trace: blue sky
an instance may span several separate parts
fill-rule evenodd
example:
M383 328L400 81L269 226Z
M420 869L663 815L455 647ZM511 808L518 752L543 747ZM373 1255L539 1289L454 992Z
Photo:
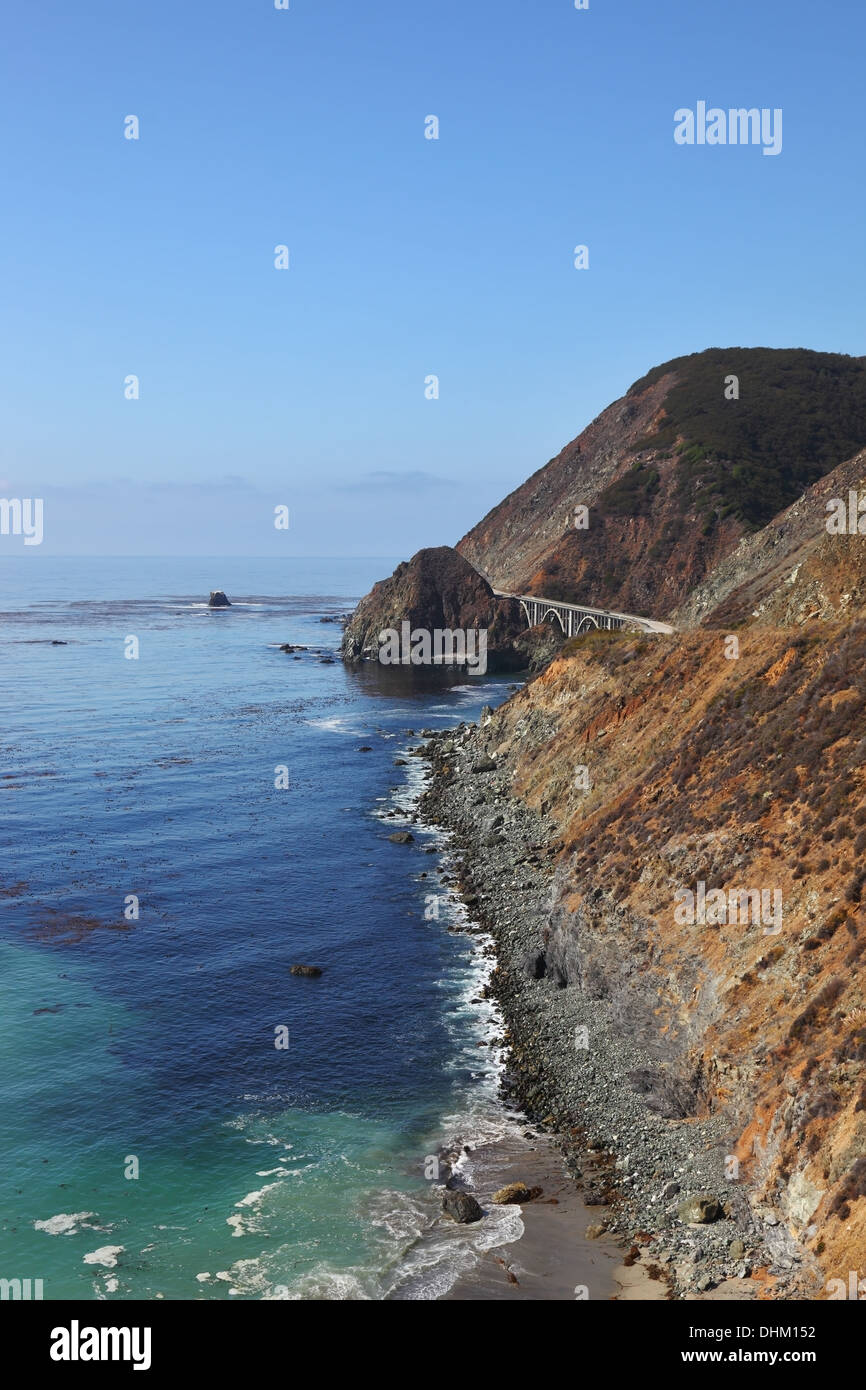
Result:
M734 0L714 7L687 0L593 0L584 12L568 0L295 0L282 12L270 0L41 0L6 15L0 154L3 189L2 495L45 497L45 553L409 555L422 545L451 543L654 364L711 345L797 346L864 354L863 7L853 1L820 6L797 0ZM783 108L783 151L773 159L754 147L677 147L673 139L675 109L709 105ZM273 531L274 505L291 507L291 530ZM290 246L290 270L274 269L275 245ZM573 269L575 244L589 246L589 270ZM124 139L124 117L139 116L140 140ZM127 375L140 377L140 400L123 398ZM426 116L439 116L440 140L424 139ZM425 400L425 377L439 376L440 399Z

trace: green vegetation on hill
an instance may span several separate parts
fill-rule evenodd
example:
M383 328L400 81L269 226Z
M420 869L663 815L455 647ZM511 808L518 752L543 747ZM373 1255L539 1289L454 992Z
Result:
M660 429L636 442L634 452L650 450L675 459L677 487L683 509L697 509L709 531L716 520L733 515L751 529L762 526L799 497L806 488L866 445L866 359L802 349L714 348L658 366L631 387L627 395L637 395L671 371L679 378L666 397ZM602 510L616 513L641 511L655 492L653 472L638 467L633 474L613 484L599 500ZM725 399L725 377L738 377L739 400Z
M605 514L634 515L648 508L660 484L660 475L656 468L648 467L639 460L622 477L610 484L603 494Z

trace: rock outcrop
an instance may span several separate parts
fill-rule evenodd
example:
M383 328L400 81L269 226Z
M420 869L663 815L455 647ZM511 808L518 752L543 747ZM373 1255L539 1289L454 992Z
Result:
M208 604L208 608L229 608L231 605L224 591L220 590L215 590L210 592Z
M546 624L528 630L517 603L496 598L488 581L455 550L447 546L420 550L410 561L401 563L390 578L379 582L361 602L343 631L342 656L349 662L379 659L380 633L390 630L400 633L403 622L409 624L412 631L486 632L486 667L492 671L532 669L547 663L561 644L562 633Z

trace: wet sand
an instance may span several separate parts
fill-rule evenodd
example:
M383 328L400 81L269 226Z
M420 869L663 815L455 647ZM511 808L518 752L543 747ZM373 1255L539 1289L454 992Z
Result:
M586 1228L599 1221L604 1209L585 1207L557 1149L547 1137L538 1134L533 1140L504 1140L472 1152L467 1169L467 1186L486 1211L495 1190L517 1181L543 1188L541 1196L520 1206L523 1235L518 1239L488 1251L473 1269L460 1276L444 1298L454 1300L608 1300L621 1292L613 1272L622 1264L623 1250L609 1238L586 1239Z

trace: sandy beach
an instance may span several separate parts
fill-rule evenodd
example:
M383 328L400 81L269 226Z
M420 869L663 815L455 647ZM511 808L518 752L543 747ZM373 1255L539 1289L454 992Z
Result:
M535 1137L528 1140L503 1140L476 1150L471 1156L471 1191L486 1210L495 1191L515 1181L542 1188L541 1196L520 1206L523 1234L519 1239L489 1251L474 1269L461 1276L444 1298L459 1300L607 1300L617 1295L619 1286L613 1274L624 1258L621 1248L608 1238L586 1239L586 1230L599 1217L582 1203L577 1187L567 1173L561 1156L550 1138L531 1131Z

